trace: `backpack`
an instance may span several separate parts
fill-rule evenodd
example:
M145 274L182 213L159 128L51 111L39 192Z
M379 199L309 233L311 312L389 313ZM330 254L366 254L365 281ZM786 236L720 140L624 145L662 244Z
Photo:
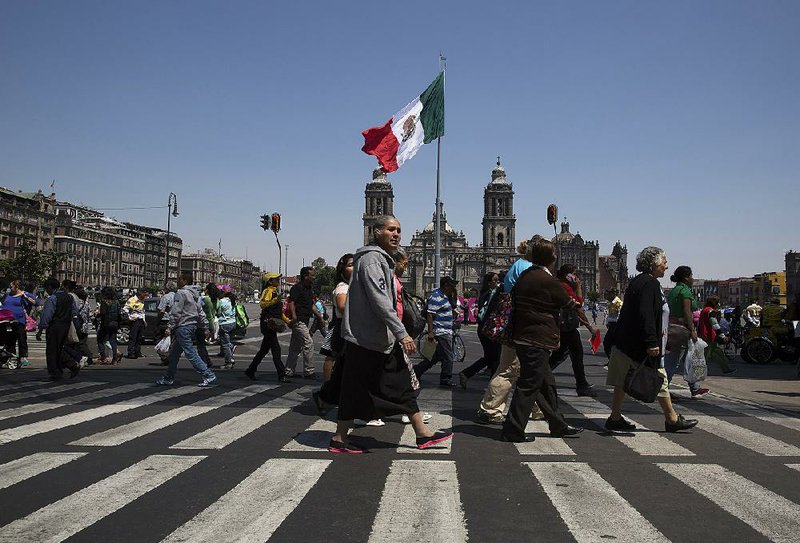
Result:
M578 329L580 325L580 321L578 316L576 307L567 307L560 310L560 328L561 332L570 332Z
M248 326L250 321L243 304L237 303L234 308L235 320L235 327L237 328L246 329Z
M401 297L403 309L403 313L402 322L408 334L413 338L417 338L424 330L427 324L426 311L426 303L421 299L412 295L404 288L401 292Z

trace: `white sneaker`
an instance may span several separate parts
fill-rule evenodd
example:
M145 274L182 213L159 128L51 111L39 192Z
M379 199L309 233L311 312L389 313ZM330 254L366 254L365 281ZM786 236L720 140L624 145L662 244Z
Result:
M86 366L88 361L88 357L84 356L79 360L78 365L82 368Z
M432 415L428 412L424 412L423 415L423 423L427 423L432 419ZM410 424L411 422L410 417L407 415L402 415L401 420L402 423L406 424Z
M366 421L366 426L372 426L377 427L384 426L385 422L380 419L374 419L367 422Z
M9 359L6 363L2 364L2 368L7 369L15 369L17 368L17 364L15 360L11 359Z

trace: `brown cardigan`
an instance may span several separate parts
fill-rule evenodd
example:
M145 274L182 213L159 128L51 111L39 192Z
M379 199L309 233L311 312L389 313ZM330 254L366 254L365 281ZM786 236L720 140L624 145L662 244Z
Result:
M560 343L560 309L574 302L557 280L541 267L531 267L520 275L512 291L513 302L512 335L514 343L522 345L532 346L548 350L554 350L558 348Z

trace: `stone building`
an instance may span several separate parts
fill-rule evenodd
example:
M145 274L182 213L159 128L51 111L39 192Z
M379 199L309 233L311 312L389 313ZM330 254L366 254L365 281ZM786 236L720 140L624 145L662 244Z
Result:
M513 209L513 187L507 180L505 171L498 161L492 172L491 180L484 189L483 242L477 246L470 246L462 231L456 231L448 222L442 204L441 229L441 275L453 277L459 281L459 293L472 289L479 289L483 275L489 271L499 271L507 269L516 259L515 225L516 221ZM420 231L416 231L406 249L409 256L409 265L403 281L409 290L421 295L429 292L434 288L435 210L432 221ZM394 209L394 199L392 187L382 170L378 168L373 173L373 180L365 189L364 242L368 243L369 231L376 217L385 213L392 214Z
M205 285L209 283L222 284L229 284L237 292L250 294L254 290L259 290L261 270L250 261L241 259L229 259L209 248L195 253L181 255L181 271L191 273L193 283L199 285Z
M556 247L557 258L556 269L567 262L576 266L578 275L583 286L584 295L598 291L599 242L595 241L585 241L579 233L573 235L570 231L570 224L565 217L561 225L561 232L555 236L552 240ZM627 270L627 264L624 269Z
M629 275L627 265L627 247L622 245L618 240L612 251L612 255L602 255L598 257L598 286L597 290L603 299L609 299L611 292L615 289L620 295L624 294L629 282Z
M16 248L23 245L42 251L48 251L54 249L55 212L54 214L55 195L46 196L40 191L33 193L11 190L0 186L0 259L16 258Z
M80 284L92 287L112 286L125 288L150 287L162 287L166 276L173 281L177 277L183 240L171 233L169 239L169 268L165 270L165 249L166 231L157 228L120 221L107 217L103 213L85 206L57 201L54 206L56 217L56 230L54 241L57 252L65 254L66 258L60 265L57 275L71 278Z
M462 231L455 228L448 222L443 204L441 214L441 275L452 277L459 281L458 291L463 293L471 289L479 290L485 272L506 270L519 256L516 251L516 219L514 211L514 190L499 159L483 194L482 242L476 246L471 246ZM597 241L584 241L580 235L569 232L569 222L563 221L561 233L553 238L560 262L571 262L577 266L586 292L598 291L601 278L605 289L616 288L623 293L628 283L627 248L617 242L611 255L603 257L603 271L599 270L599 245ZM413 234L411 241L405 248L409 256L409 265L402 283L419 296L428 293L435 287L434 282L435 224L435 210L431 222ZM365 246L369 241L369 231L378 215L394 213L393 189L384 172L378 167L365 189L364 238Z

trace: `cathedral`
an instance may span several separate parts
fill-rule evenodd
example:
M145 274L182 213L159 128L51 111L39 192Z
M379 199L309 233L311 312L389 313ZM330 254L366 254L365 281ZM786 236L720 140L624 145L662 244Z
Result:
M458 290L462 294L472 290L479 291L484 274L492 271L499 272L507 269L519 256L516 250L516 219L514 213L514 190L499 159L491 173L491 180L484 189L484 209L482 221L482 242L476 246L469 246L463 231L457 231L448 222L442 204L441 227L441 275L452 277L459 281ZM565 220L561 226L562 231L551 240L556 244L559 266L563 261L576 264L586 293L598 290L600 281L607 288L619 288L622 280L627 284L626 250L617 243L615 254L609 257L600 257L598 241L584 241L580 234L574 235L569 231L569 223ZM424 295L439 286L434 284L435 210L431 222L422 229L415 232L409 244L403 247L408 252L409 263L403 282L404 286L417 295ZM372 181L365 188L364 245L368 244L370 230L377 216L394 213L394 193L385 173L379 167L373 171ZM598 269L601 262L604 266L603 270Z

